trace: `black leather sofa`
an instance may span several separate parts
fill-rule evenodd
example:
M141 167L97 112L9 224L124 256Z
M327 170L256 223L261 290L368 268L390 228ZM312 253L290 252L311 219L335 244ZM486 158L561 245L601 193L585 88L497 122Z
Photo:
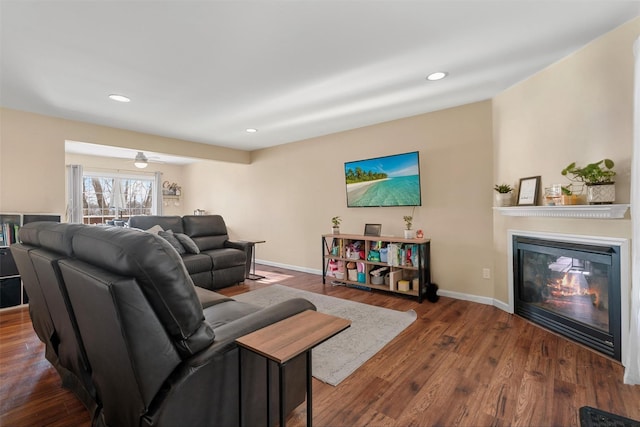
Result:
M35 332L45 344L45 356L59 371L64 386L72 390L85 403L96 426L238 426L240 417L239 400L242 396L245 425L265 425L267 392L273 415L278 413L278 381L273 381L267 391L265 365L276 376L277 368L256 355L244 354L240 366L236 338L308 309L315 310L313 304L303 299L293 299L262 309L194 286L182 260L168 242L157 235L126 228L36 222L25 225L18 234L23 242L10 246L30 299L29 308ZM305 399L305 357L299 357L286 366L284 374L286 410L291 411Z
M243 282L247 276L250 266L252 245L248 242L238 242L230 241L224 219L219 215L188 215L183 217L177 216L133 216L128 220L129 227L144 230L148 230L155 226L159 226L165 231L171 230L172 234L185 235L197 246L197 251L191 251L179 242L177 247L178 251L182 245L185 251L179 251L189 274L196 285L208 289L218 289Z

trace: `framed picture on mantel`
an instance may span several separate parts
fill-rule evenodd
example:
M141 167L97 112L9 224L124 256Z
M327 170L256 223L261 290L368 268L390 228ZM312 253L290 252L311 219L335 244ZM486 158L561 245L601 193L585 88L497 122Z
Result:
M541 176L533 176L535 177L521 178L520 180L518 193L517 206L533 206L537 205L537 197L539 189Z

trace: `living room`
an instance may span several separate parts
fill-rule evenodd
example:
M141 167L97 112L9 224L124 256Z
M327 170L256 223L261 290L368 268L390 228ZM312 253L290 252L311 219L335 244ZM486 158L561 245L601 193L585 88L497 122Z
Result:
M542 187L565 180L559 173L570 161L586 162L608 156L617 163L616 203L628 203L632 138L633 41L640 24L636 19L592 42L588 46L489 100L253 152L241 151L6 109L2 109L2 210L8 212L66 212L66 187L65 164L81 160L64 152L67 140L119 146L211 160L205 160L171 170L165 178L179 183L183 190L179 211L185 215L199 209L223 215L233 238L267 240L259 248L258 259L267 263L314 272L320 272L319 236L330 231L332 216L342 216L342 232L360 233L366 223L382 223L384 235L401 235L403 226L402 217L411 213L411 208L347 209L341 171L346 161L418 150L421 156L423 205L415 210L414 225L432 239L433 280L444 291L489 303L507 300L506 230L510 228L629 237L632 229L628 219L612 221L504 217L492 211L493 185L498 182L518 183L518 178L541 175ZM30 174L25 175L23 165L15 159L30 158ZM492 269L491 279L482 279L482 268ZM597 123L591 118L601 115L608 119ZM87 165L100 166L100 160Z
M413 223L431 239L432 280L439 285L441 295L496 306L506 311L509 298L507 231L512 229L622 238L631 239L632 225L629 212L623 219L613 220L503 216L493 208L493 185L504 182L514 186L524 177L541 176L541 188L565 181L559 172L570 162L584 163L610 157L617 163L616 204L630 203L634 108L634 43L640 33L640 18L635 18L495 96L482 101L254 151L237 150L4 108L0 109L0 210L6 212L67 212L65 165L78 163L90 168L111 168L115 160L65 154L65 141L77 141L196 158L200 161L180 167L164 165L149 167L164 170L165 178L182 186L180 205L167 207L167 214L189 214L198 209L224 216L232 238L266 240L256 250L259 263L318 275L321 270L320 235L330 232L331 218L339 215L343 220L341 230L346 233L361 233L365 223L381 223L383 235L402 235L403 216L412 213L410 208L347 209L342 169L347 161L419 150L422 181L422 205L415 210ZM490 269L490 278L483 278L483 269ZM29 171L25 173L24 159L29 159ZM134 170L129 165L116 168Z

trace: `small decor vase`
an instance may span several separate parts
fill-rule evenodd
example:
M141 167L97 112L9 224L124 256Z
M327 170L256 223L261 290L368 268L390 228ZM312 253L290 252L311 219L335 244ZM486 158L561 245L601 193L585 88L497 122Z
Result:
M561 195L562 205L575 205L579 204L579 202L578 195L573 194L571 195Z
M512 206L512 200L511 193L496 193L495 195L495 199L496 207L507 207Z
M409 239L415 238L415 231L410 229L405 229L404 232L404 238Z
M612 204L615 200L615 183L598 183L596 184L587 184L587 200L588 204L592 205L607 204Z

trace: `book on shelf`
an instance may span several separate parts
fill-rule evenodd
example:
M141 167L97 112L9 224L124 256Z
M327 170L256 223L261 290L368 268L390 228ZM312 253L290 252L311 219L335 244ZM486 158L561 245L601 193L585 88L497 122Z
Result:
M419 259L419 247L415 244L410 244L392 243L387 246L387 264L390 266L417 266Z
M0 246L8 246L12 244L17 242L17 239L19 227L17 224L10 223L6 222L8 223L3 223L0 229Z

